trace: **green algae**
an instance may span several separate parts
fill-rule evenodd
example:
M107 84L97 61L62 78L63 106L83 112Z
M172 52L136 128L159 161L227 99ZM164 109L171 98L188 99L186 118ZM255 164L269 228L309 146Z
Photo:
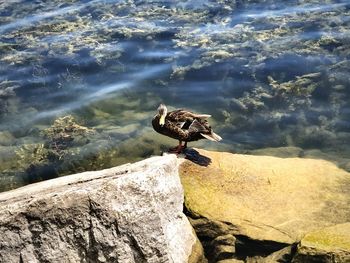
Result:
M89 141L88 137L95 132L91 129L77 124L72 115L57 118L49 128L42 130L41 134L45 139L44 143L34 144L25 144L16 150L17 160L17 169L22 170L25 175L31 182L58 176L60 173L64 173L67 160L74 161L73 157L79 153L78 146L86 145Z
M47 148L52 149L61 159L64 155L64 151L70 147L75 146L83 145L88 143L88 136L92 134L94 131L86 127L80 125L76 123L75 119L70 115L62 117L55 120L52 126L46 129L42 132L43 136L47 139Z
M24 170L35 169L35 167L40 166L45 164L51 160L58 158L54 152L53 155L50 155L50 151L46 148L45 148L44 144L26 144L16 151L16 154L18 158L18 167Z
M350 239L349 241L350 228L349 223L345 223L324 228L318 230L307 234L301 241L298 245L296 255L293 261L297 263L309 261L316 262L349 262L350 258Z

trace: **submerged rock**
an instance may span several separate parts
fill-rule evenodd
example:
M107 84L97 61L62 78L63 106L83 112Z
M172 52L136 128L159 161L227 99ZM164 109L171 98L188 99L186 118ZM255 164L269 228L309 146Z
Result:
M223 260L217 261L217 263L244 263L244 261L235 259L227 259Z
M252 150L248 152L249 154L258 155L274 156L283 158L294 157L301 157L303 154L303 149L302 149L298 147L289 146L287 147L277 147L273 148L271 147L253 150Z
M182 213L183 201L183 192L178 175L178 167L176 158L172 154L165 157L155 157L141 162L100 171L77 174L35 184L0 194L0 262L136 262L205 262L201 247L186 216Z
M6 131L0 131L0 145L5 146L9 146L14 145L15 141L15 138L14 137L10 132Z
M207 251L215 251L223 245L215 241L233 235L236 240L224 246L231 246L232 255L226 254L221 260L232 258L241 259L258 256L265 257L274 252L299 242L307 233L332 225L348 222L350 218L349 194L350 178L349 174L328 161L296 158L281 158L265 156L254 156L215 152L199 150L198 155L199 165L188 160L182 163L180 169L181 180L185 190L185 205L194 227L206 251L209 261L214 260L215 253L211 254Z

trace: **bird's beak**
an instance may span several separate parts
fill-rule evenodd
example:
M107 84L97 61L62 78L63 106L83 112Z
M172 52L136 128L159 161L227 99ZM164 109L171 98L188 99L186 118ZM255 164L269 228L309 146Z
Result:
M165 123L165 115L161 115L160 120L159 118L159 122L160 126L163 126Z

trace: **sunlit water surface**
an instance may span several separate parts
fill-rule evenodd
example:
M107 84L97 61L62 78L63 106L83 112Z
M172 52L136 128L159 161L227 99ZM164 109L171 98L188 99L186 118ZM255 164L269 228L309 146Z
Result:
M88 1L60 0L46 1L14 0L0 2L0 190L8 190L29 183L75 172L105 168L159 154L177 142L157 134L152 130L150 122L160 101L174 108L178 107L212 115L211 122L215 131L224 138L220 143L200 141L189 145L215 150L244 153L326 159L350 171L350 1L237 1L124 1L112 0ZM90 129L84 136L73 135L72 140L55 148L56 140L46 135L57 118L72 115L76 124Z

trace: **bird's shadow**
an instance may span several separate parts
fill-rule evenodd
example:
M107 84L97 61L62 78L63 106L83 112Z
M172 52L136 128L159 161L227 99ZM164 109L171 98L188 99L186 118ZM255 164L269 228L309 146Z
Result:
M186 159L193 162L193 163L197 164L201 166L205 166L206 167L212 162L210 158L200 154L199 152L191 148L187 148L181 152L185 155L185 159Z

